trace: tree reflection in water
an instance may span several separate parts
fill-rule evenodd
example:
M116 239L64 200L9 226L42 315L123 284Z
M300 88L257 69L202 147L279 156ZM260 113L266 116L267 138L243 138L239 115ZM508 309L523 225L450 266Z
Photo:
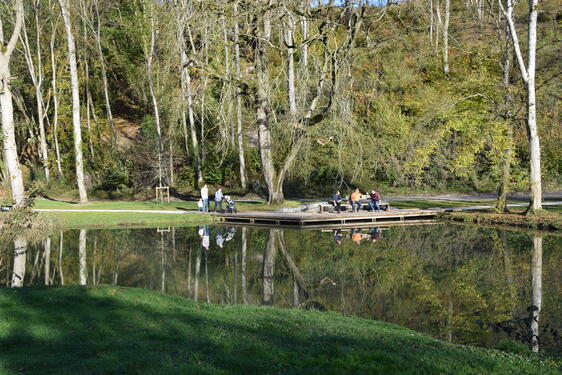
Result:
M561 352L559 333L562 320L562 278L560 274L562 242L558 235L530 237L527 233L469 226L432 225L428 226L365 228L360 233L363 239L358 246L349 236L349 231L308 231L273 229L216 227L175 228L173 232L159 232L153 229L96 230L68 231L29 245L23 238L10 245L15 251L6 274L7 285L54 284L108 284L155 289L206 302L257 304L322 309L397 323L442 339L455 342L492 346L505 339L523 340L534 350L543 349ZM220 235L219 241L207 241L208 236L216 239Z

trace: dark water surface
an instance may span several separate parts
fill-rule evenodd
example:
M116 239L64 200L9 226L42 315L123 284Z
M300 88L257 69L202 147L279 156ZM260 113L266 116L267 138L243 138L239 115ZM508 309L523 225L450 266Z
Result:
M491 347L506 339L530 344L534 332L535 342L541 349L561 353L560 334L562 322L562 236L539 236L521 232L445 224L421 226L367 228L360 230L312 231L215 226L168 228L66 231L28 246L26 253L14 256L14 244L1 254L0 280L5 287L18 282L27 285L47 284L52 285L105 284L152 289L201 301L226 304L249 304L327 310L400 324L443 340Z

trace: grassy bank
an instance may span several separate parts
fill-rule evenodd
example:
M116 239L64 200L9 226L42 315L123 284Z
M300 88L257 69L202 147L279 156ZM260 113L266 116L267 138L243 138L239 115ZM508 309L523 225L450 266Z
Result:
M191 213L173 214L153 212L147 213L107 212L42 212L39 214L54 223L56 227L66 228L91 227L144 226L173 225L185 225L208 224L213 222L213 217L195 212ZM47 200L36 200L34 208L43 209L86 210L135 210L158 211L172 211L197 210L196 202L190 201L182 201L166 203L126 201L94 201L84 205L80 205L75 202ZM236 202L238 210L273 210L281 206L269 206L263 201L254 201L252 202ZM295 207L302 203L294 201L286 201L283 207Z
M453 212L443 215L444 219L460 222L472 223L488 225L498 225L509 226L541 230L562 230L562 207L558 206L547 206L543 211L533 215L525 215L522 208L508 213L497 213L492 211L476 212Z
M537 357L529 353L517 354L445 343L396 325L356 318L350 318L334 313L245 306L209 305L145 290L105 286L92 288L82 287L5 289L0 291L0 348L0 374L22 374L295 374L559 374L560 359Z

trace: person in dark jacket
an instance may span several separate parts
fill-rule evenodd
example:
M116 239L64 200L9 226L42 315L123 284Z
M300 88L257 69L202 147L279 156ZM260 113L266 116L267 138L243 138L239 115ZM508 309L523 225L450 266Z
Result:
M376 211L380 211L380 205L379 205L381 197L379 193L374 190L372 190L370 196L371 201L369 203L370 208L373 212L376 208Z
M342 198L340 194L340 191L337 191L332 197L332 202L337 213L340 213L341 211L341 206Z

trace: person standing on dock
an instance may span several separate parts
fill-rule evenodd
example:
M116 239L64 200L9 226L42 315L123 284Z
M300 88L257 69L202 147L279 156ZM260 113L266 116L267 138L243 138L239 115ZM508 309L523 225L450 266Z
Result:
M208 192L208 188L206 184L201 188L201 198L203 202L203 212L208 212L209 210Z
M380 205L379 205L381 197L379 193L376 191L375 190L371 190L370 197L371 200L370 200L369 204L371 211L375 212L375 208L378 213L380 210Z
M351 195L351 204L353 212L358 212L358 211L361 207L360 198L361 200L361 193L359 189L360 188L356 188L354 192Z
M332 200L335 210L338 214L341 213L341 206L342 198L340 194L340 191L338 191L332 196Z
M221 213L222 211L222 204L223 194L221 189L220 188L215 192L214 199L214 212L218 211L217 210L217 208L218 206Z

